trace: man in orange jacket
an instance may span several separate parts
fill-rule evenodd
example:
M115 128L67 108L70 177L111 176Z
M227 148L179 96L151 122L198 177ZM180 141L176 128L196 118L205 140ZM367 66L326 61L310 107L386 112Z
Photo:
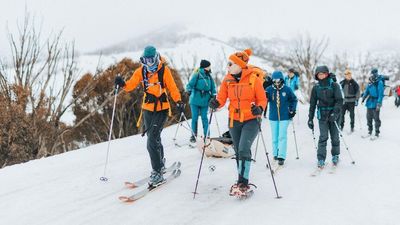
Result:
M259 131L259 123L257 119L262 113L267 103L267 99L263 87L262 80L258 79L252 68L248 67L249 56L252 54L251 49L247 49L242 52L237 52L230 56L227 69L228 73L223 80L216 99L211 99L209 106L214 110L223 107L227 100L230 99L229 112L229 131L231 135L236 155L236 159L238 172L238 181L231 188L230 196L242 196L246 195L249 189L249 175L251 160L251 146Z
M138 121L138 127L143 112L145 129L145 133L147 133L147 149L149 153L153 170L150 177L149 184L151 186L156 186L164 182L163 171L165 167L165 161L163 148L160 136L169 111L170 114L171 112L166 90L167 88L172 98L177 104L178 109L183 113L184 107L179 90L174 81L170 70L163 59L153 46L147 46L140 60L142 64L133 74L131 78L125 82L120 76L116 76L115 83L118 87L122 87L124 91L128 92L134 90L141 82L145 92L142 105L142 112Z

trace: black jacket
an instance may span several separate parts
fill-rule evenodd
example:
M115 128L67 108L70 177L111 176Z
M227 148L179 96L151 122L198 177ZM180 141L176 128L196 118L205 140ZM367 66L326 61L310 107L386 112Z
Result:
M320 120L328 120L330 114L333 112L338 115L340 113L343 103L343 98L341 90L339 85L330 78L326 78L326 79L319 81L313 88L311 93L309 113L309 119L313 119L315 114L315 110L317 107L317 118Z
M348 80L345 79L341 81L340 84L342 88L344 96L344 101L347 102L354 102L358 100L360 96L360 90L359 86L355 80L354 79Z

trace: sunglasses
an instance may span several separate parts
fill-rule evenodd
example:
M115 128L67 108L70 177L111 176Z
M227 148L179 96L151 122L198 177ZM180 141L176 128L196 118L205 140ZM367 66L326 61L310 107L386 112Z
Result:
M273 82L276 83L280 83L281 81L281 79L273 79Z
M233 63L232 62L228 62L227 65L229 67L233 65Z

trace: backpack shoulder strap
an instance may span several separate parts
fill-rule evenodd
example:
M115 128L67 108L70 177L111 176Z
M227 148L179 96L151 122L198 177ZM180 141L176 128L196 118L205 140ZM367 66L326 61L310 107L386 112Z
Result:
M165 85L164 84L163 78L165 69L165 65L163 62L162 66L158 72L158 79L160 83L161 88L164 88Z

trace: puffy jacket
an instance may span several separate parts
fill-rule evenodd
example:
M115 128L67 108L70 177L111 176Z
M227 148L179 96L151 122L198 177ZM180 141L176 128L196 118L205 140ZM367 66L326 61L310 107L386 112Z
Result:
M397 95L400 96L400 86L398 86L396 90Z
M291 88L292 91L295 91L299 89L299 77L295 75L291 78L288 76L285 77L284 82L285 80L285 85Z
M186 87L186 91L191 92L191 93L189 100L189 104L199 106L203 107L208 106L211 97L216 95L216 91L215 84L211 76L204 71L204 69L198 69L193 73L192 77Z
M316 107L318 108L317 115L317 119L324 121L328 120L329 116L332 112L336 113L338 115L341 111L343 103L343 98L340 86L330 78L328 78L319 81L312 89L311 93L309 115L309 119L313 119L315 114Z
M278 121L285 120L289 120L289 112L292 111L296 111L297 101L297 99L292 89L285 85L279 90L277 89L272 86L268 87L266 91L268 101L269 105L269 120ZM278 92L279 94L279 104L278 101Z
M370 109L376 108L378 103L381 105L382 105L382 101L384 96L384 86L383 81L379 80L377 82L373 83L369 83L366 89L363 94L363 99L366 99L367 97L366 107Z
M354 79L348 80L345 79L341 81L340 84L342 88L344 96L344 102L354 102L358 100L360 96L360 90L359 86L355 80Z
M217 99L220 104L220 108L224 106L229 97L230 103L229 108L230 128L233 124L233 120L239 121L241 122L256 118L256 116L252 115L251 109L252 105L261 106L264 110L267 103L267 99L262 84L262 80L257 78L257 77L253 72L251 68L246 68L242 70L241 78L238 82L231 74L227 74L224 78L217 96Z
M149 111L159 111L169 109L170 105L167 98L167 94L166 89L168 90L172 99L176 102L181 100L181 96L179 90L176 85L171 73L170 69L165 64L165 60L161 57L161 61L156 72L154 73L147 72L146 75L149 84L144 96L143 101L142 108ZM143 69L143 65L135 71L129 80L127 80L125 85L124 90L128 92L133 90L137 87L139 83L142 83L143 88L144 86L143 77L142 73ZM163 77L164 89L160 84L158 77L158 73L162 68L164 66L164 70ZM156 103L156 109L154 109ZM156 98L156 100L153 99Z

